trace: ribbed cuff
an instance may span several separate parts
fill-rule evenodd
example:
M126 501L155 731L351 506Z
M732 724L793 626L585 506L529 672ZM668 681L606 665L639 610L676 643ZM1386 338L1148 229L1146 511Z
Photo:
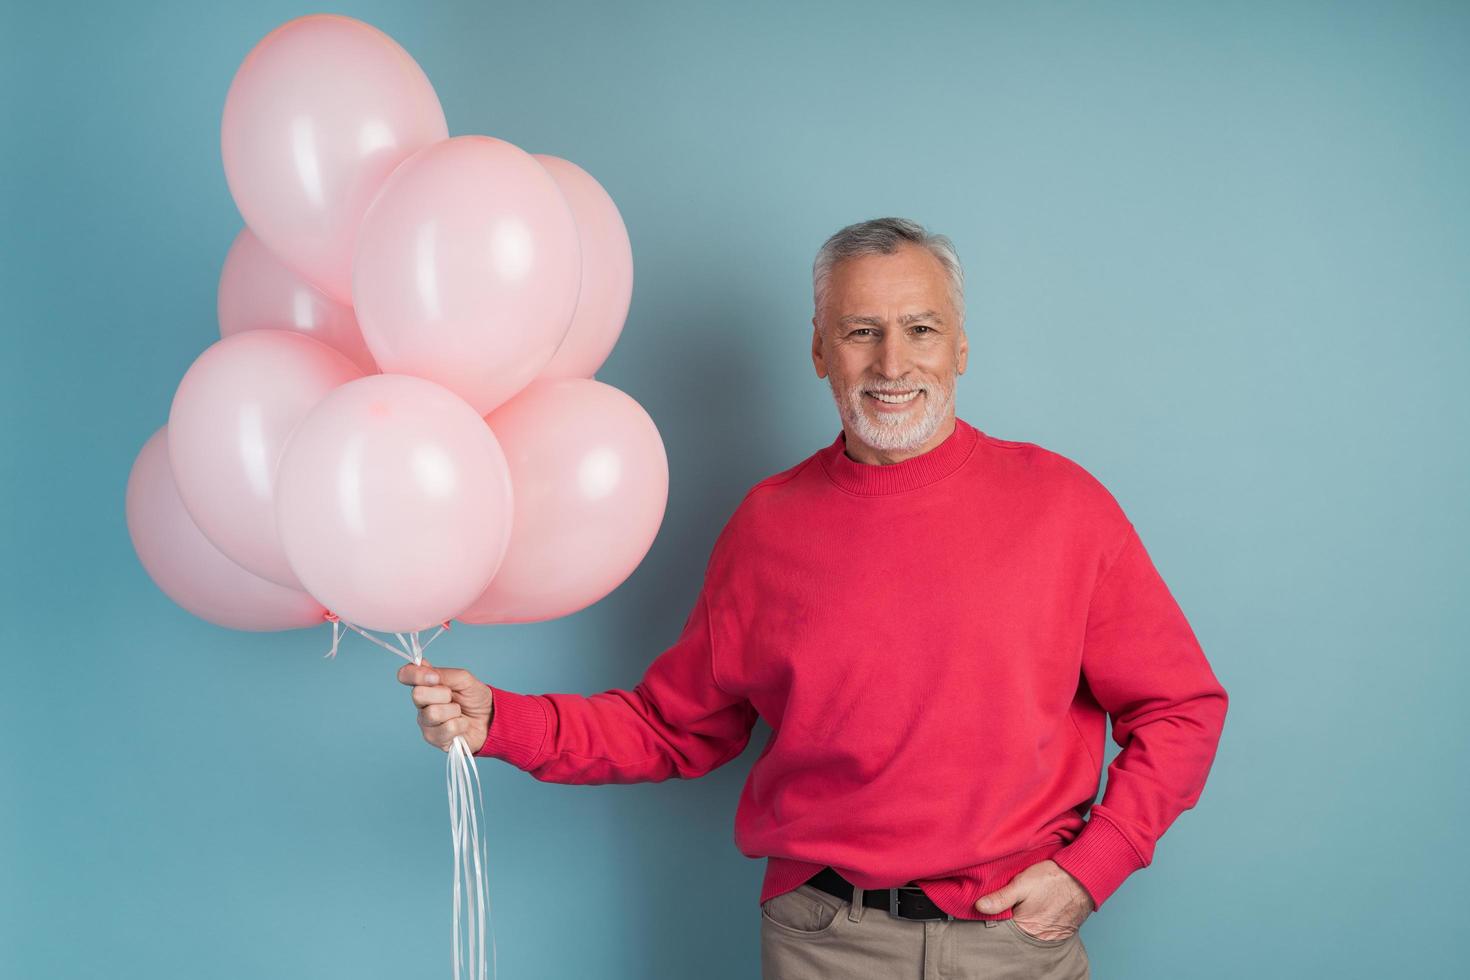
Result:
M1092 898L1095 908L1099 908L1130 874L1144 866L1136 850L1117 826L1095 811L1079 834L1073 841L1056 852L1051 859L1080 882Z
M548 726L547 707L541 697L504 690L487 684L493 695L493 711L485 742L474 754L479 757L499 758L524 770L529 770L540 760Z

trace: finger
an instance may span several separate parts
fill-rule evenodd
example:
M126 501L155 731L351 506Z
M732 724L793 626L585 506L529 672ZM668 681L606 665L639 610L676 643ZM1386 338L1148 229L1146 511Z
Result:
M439 679L437 683L448 686L452 691L458 692L471 690L484 685L467 670L456 668L436 668Z
M425 741L436 748L444 751L448 751L448 747L452 744L452 738L445 737L442 733L440 727L437 726L423 730L423 736Z
M420 714L428 724L440 725L462 714L459 704L448 703L450 704L432 704L421 709Z
M439 725L425 726L420 722L425 740L438 748L448 752L455 738L464 734L468 726L468 719L456 718Z
M433 686L441 683L438 670L434 668L425 661L421 665L405 664L400 667L397 673L397 678L401 683L411 686Z
M976 902L976 909L985 914L993 914L1015 906L1021 897L1016 887L1009 885L984 896Z
M433 704L443 704L452 702L452 694L449 688L441 685L431 687L423 686L411 688L411 698L417 706L422 707Z
M441 719L436 718L431 712L443 711L447 707L459 707L455 706L433 706L419 710L416 719L418 725L426 732L432 731L442 735L448 730L453 730L458 733L457 726L466 725L469 720L458 714Z

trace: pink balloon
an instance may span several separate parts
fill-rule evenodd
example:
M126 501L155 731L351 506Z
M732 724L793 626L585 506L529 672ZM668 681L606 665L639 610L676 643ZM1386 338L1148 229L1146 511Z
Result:
M483 594L457 617L466 623L521 623L557 618L591 605L620 585L647 554L661 523L668 496L668 465L663 443L651 418L634 399L612 386L590 379L555 379L535 382L485 420L504 446L517 501L510 544L501 567Z
M170 460L180 495L199 529L225 555L254 574L289 588L301 588L275 535L276 468L282 450L293 429L331 390L362 375L362 370L344 355L307 336L284 330L252 330L221 339L203 352L184 375L174 396L168 421Z
M553 177L529 154L508 142L485 136L463 136L438 143L418 153L395 171L371 206L363 222L354 265L354 305L366 343L383 371L427 378L454 391L482 415L514 396L549 362L566 335L576 306L580 275L580 248L574 218Z
M420 378L392 374L367 376L334 390L296 429L280 461L277 496L278 534L291 566L309 591L341 618L366 628L392 632L416 631L447 621L479 595L499 567L509 540L514 497L506 460L497 439L472 408L448 390Z
M200 619L228 628L255 631L276 631L322 625L325 611L310 595L272 583L253 575L230 560L209 542L190 518L177 491L170 468L166 426L157 430L144 445L130 470L125 497L126 522L136 553L150 577L170 599Z
M354 242L365 211L392 170L417 151L449 135L440 102L422 68L390 37L366 23L339 15L310 15L289 21L273 30L250 51L237 71L226 96L221 129L221 148L228 187L247 225L284 263L341 303L351 303L351 271Z
M592 378L608 357L625 324L633 286L633 258L628 233L616 205L600 183L578 165L554 156L536 153L535 158L553 176L572 211L578 229L582 260L579 298L569 331L553 358L537 375L538 380L556 378Z
M334 300L284 265L249 229L245 228L238 234L225 259L218 286L217 308L222 338L253 329L287 329L307 335L346 355L366 373L378 373L378 369L362 338L352 309Z

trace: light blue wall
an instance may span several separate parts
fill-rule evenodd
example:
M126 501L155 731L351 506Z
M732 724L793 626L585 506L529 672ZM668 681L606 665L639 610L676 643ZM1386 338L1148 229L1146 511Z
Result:
M824 237L845 222L894 212L952 235L969 269L971 369L960 385L959 414L994 435L1037 442L1075 458L1106 483L1130 513L1233 698L1224 740L1204 796L1083 932L1099 977L1457 976L1466 861L1467 518L1470 339L1470 11L1457 4L515 4L482 2L342 4L397 38L428 71L455 133L487 133L580 162L620 204L633 240L637 277L629 325L600 377L639 398L662 429L673 474L666 522L642 567L609 598L561 622L453 631L436 651L511 690L589 692L632 685L683 624L713 538L747 487L831 441L839 423L808 358L809 260ZM422 742L393 657L357 639L326 661L327 632L231 633L189 617L152 586L133 555L122 516L127 470L193 358L215 339L215 276L239 223L219 165L218 126L225 90L243 54L274 25L315 8L279 3L11 3L0 9L0 354L5 685L0 778L0 974L18 977L446 977L451 865L441 756ZM746 754L703 781L563 788L484 760L500 977L756 977L760 864L734 850L731 819L740 786L769 729L761 722Z

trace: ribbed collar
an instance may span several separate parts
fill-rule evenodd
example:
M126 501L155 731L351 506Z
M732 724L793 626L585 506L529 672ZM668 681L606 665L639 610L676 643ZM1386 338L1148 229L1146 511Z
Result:
M818 456L827 475L838 487L855 494L878 495L907 491L931 484L953 473L971 456L979 439L980 431L956 416L954 430L942 443L927 452L893 464L868 464L859 462L846 455L846 431L840 431L833 443L819 452Z

